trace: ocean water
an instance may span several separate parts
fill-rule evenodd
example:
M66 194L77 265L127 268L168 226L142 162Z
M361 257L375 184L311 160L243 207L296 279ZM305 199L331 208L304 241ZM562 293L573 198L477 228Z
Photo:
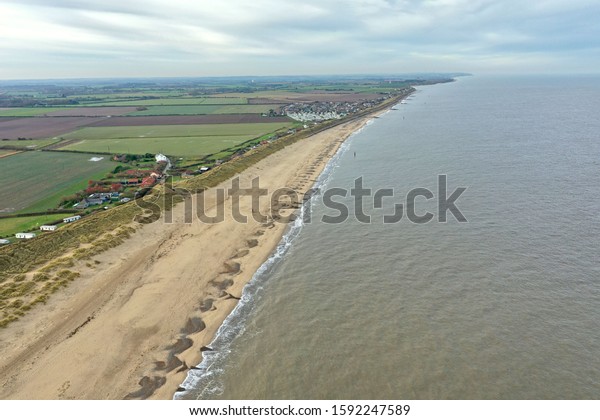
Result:
M245 290L243 302L226 321L199 371L191 371L179 399L596 399L600 394L600 77L539 77L468 77L449 84L420 87L416 94L351 137L320 179L321 194L310 203L311 223L296 223L278 249ZM339 212L324 205L322 193L332 188L351 189L359 176L367 189L393 188L396 196L385 199L382 210L365 201L364 210L373 217L370 223L361 223L352 216L341 224L322 223L323 215L335 216ZM414 210L420 215L428 211L436 216L431 222L417 225L404 216L397 224L382 224L382 215L393 213L394 203L406 203L406 193L415 188L429 188L435 199L417 198ZM455 203L468 222L459 223L450 212L446 223L438 222L437 183L439 174L447 175L448 195L458 187L468 188ZM335 197L352 209L353 197Z

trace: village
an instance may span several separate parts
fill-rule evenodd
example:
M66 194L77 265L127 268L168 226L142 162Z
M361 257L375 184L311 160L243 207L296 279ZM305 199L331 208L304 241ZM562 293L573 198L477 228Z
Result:
M359 101L326 101L298 102L282 107L281 112L282 114L301 122L320 122L335 119L340 119L347 116L375 106L399 94L403 95L410 92L410 88L399 90L393 94L382 95L371 99L363 99Z

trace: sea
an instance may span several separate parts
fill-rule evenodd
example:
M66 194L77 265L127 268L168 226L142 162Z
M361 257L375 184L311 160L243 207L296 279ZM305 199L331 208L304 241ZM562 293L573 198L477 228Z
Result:
M417 92L349 137L317 181L318 192L305 206L271 258L261 267L244 291L242 301L222 326L198 370L191 370L177 399L596 399L600 394L600 79L596 76L482 76L462 77L451 83L417 87ZM352 191L357 185L370 192L358 202ZM402 218L384 223L384 216L396 214L402 209Z

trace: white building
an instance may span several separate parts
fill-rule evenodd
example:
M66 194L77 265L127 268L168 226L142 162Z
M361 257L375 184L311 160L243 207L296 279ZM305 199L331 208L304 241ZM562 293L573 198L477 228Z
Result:
M82 218L81 217L80 215L77 215L69 217L63 219L63 222L66 223L70 223L78 220Z
M5 239L0 239L0 245L3 245L10 244L10 241Z
M160 154L156 154L155 157L156 162L167 161L168 161L168 159L164 154L158 153Z
M56 225L42 225L41 227L40 225L40 230L43 231L54 231L58 228L57 227Z
M28 232L26 233L19 233L15 234L15 237L19 239L31 239L36 237L36 235L37 234Z

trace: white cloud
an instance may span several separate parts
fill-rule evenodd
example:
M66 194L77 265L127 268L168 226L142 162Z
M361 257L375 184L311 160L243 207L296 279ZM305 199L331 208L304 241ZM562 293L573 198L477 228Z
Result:
M405 71L495 71L499 68L509 71L543 71L549 61L557 71L597 71L598 60L588 52L600 48L600 31L594 17L600 13L597 1L585 0L531 2L486 0L308 0L301 2L278 0L229 0L192 2L188 0L54 0L50 3L42 0L0 0L0 53L0 78L120 76L124 71L130 75L149 76L259 74L384 72Z

